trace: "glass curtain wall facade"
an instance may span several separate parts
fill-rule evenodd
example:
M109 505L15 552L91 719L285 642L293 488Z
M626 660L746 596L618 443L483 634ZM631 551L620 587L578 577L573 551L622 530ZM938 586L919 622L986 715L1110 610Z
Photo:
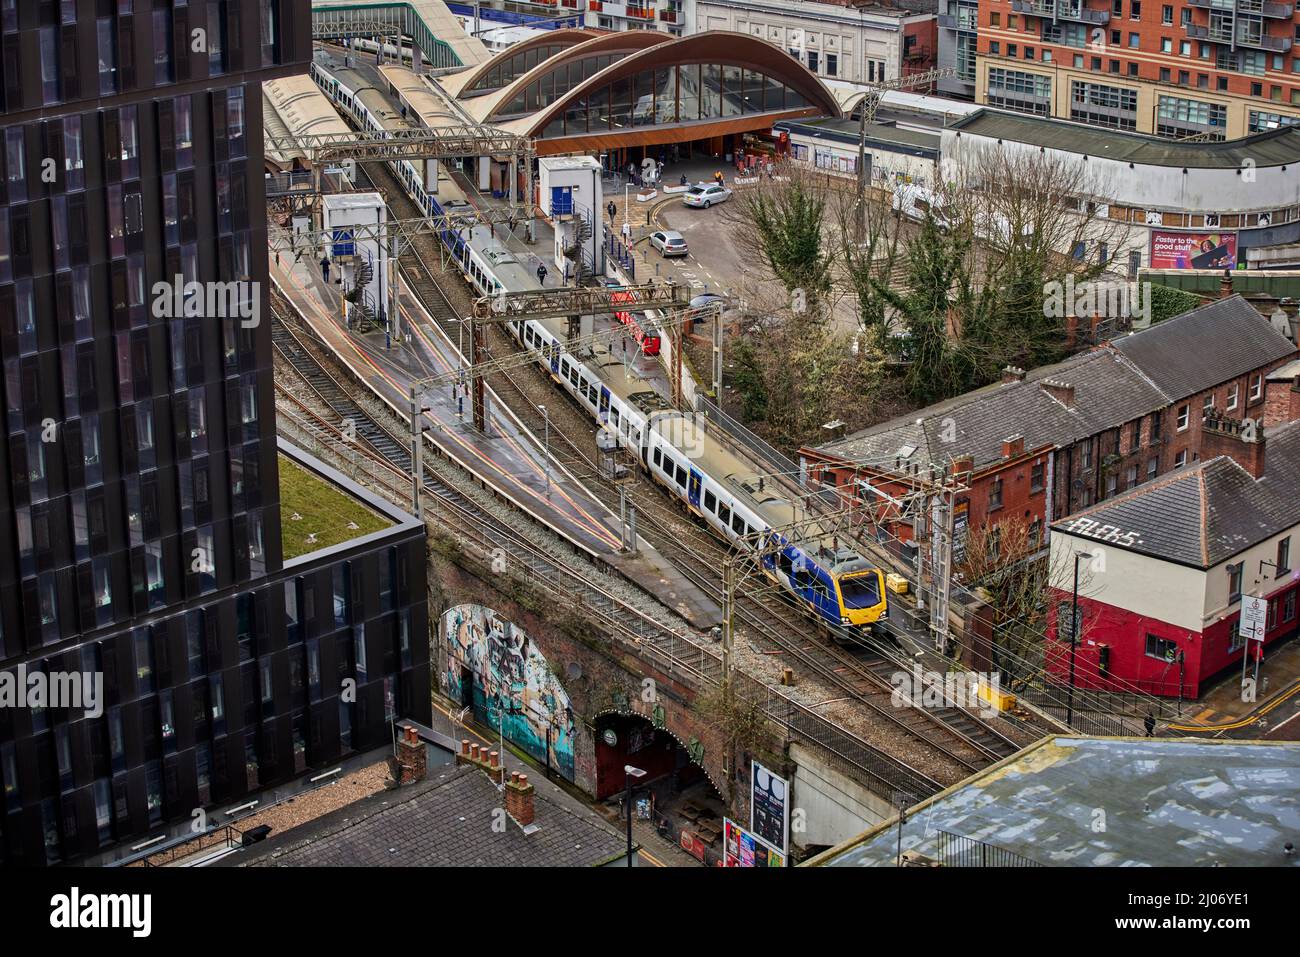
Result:
M389 610L374 597L381 562L407 581L424 577L400 542L337 562L351 590L342 626L321 612L337 602L323 568L282 562L269 313L260 82L305 71L311 44L308 0L0 0L0 354L4 440L0 445L0 682L70 675L98 676L104 693L96 708L0 701L0 862L45 865L84 858L187 818L195 808L239 797L371 738L382 743L386 705L399 700L403 634L407 635L407 678L418 665L409 638L423 626L422 588L408 586ZM347 713L339 706L336 680L368 648L371 673ZM324 677L313 698L312 673ZM190 42L199 27L207 44Z

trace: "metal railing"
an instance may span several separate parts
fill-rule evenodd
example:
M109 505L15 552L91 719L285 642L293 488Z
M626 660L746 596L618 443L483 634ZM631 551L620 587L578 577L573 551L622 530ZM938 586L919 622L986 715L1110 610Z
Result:
M1039 863L1007 849L978 840L938 829L935 847L935 859L938 864L945 867L1043 867Z

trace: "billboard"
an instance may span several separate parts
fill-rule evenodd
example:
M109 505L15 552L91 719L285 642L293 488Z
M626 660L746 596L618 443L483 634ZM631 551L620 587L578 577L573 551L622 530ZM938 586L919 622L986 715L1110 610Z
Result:
M780 851L769 845L756 835L742 828L728 818L724 818L724 846L723 863L725 867L785 867L785 856Z
M1159 230L1151 230L1149 266L1153 269L1235 269L1237 264L1237 234L1232 232L1178 232Z
M773 773L756 761L752 761L751 776L751 809L750 830L768 844L784 853L788 852L789 808L789 782Z

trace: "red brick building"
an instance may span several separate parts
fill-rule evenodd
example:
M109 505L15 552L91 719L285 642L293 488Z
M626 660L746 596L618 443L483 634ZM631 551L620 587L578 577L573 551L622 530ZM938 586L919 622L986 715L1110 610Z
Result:
M900 541L911 540L910 519L900 516L892 503L913 488L908 476L950 471L966 475L969 489L957 498L957 531L1016 519L1037 539L1057 520L1203 458L1201 416L1209 411L1263 420L1268 426L1300 417L1296 344L1239 296L1231 296L1033 372L1008 369L1001 382L800 453L811 480L849 490Z
M1240 420L1208 415L1202 430L1202 462L1170 474L1053 525L1051 541L1053 584L1048 630L1048 667L1061 683L1069 680L1071 651L1068 626L1072 609L1074 556L1082 552L1078 638L1073 644L1075 686L1196 698L1210 678L1242 666L1243 653L1253 662L1273 643L1294 635L1300 626L1300 570L1295 569L1295 548L1300 545L1300 422L1264 430L1244 428ZM1263 642L1247 642L1238 629L1243 595L1261 596L1269 601Z
M1295 72L1293 47L1300 18L1293 3L1247 0L1221 4L1207 0L982 0L979 4L976 79L976 102L1107 127L1179 138L1199 134L1212 139L1234 138L1295 123L1300 116L1300 75Z

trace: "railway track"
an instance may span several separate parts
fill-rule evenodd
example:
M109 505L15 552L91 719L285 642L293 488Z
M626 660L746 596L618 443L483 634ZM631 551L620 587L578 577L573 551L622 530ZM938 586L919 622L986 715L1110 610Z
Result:
M624 640L667 672L703 688L720 681L721 664L715 652L670 631L591 580L591 572L531 544L502 521L488 514L475 502L426 472L425 487L436 494L440 520L461 539L476 544L485 554L503 549L526 570L525 579L542 582L556 598L566 597L585 614L596 618L613 638ZM325 368L327 347L304 328L297 327L279 294L272 292L273 340L277 351L311 391L318 407L329 411L323 416L277 381L277 392L299 412L310 418L332 443L342 443L341 423L350 418L358 436L365 440L354 444L381 473L377 478L400 502L409 484L409 454L397 432L379 423L354 399L352 389ZM866 742L818 714L745 676L742 692L774 722L835 757L858 773L873 791L890 800L902 793L918 798L937 792L944 786L924 772Z
M737 595L737 624L770 650L858 702L886 722L968 773L1015 753L1021 746L960 708L897 707L892 679L900 670L900 662L863 644L847 650L827 640L825 633L781 593L766 587ZM701 589L721 600L720 570L730 546L688 516L678 504L638 473L636 486L629 497L640 518L639 531L665 554L673 554L683 572ZM431 236L426 238L424 253L413 247L402 255L401 275L439 329L453 342L461 341L462 321L424 257L438 252ZM619 489L600 472L591 456L551 417L551 454L613 510L619 507ZM499 396L514 395L523 400L510 406L537 435L546 426L535 391L532 395L520 379L546 379L538 370L501 370L487 377ZM385 170L389 205L398 205L400 216L415 215L415 207ZM516 351L514 341L502 330L490 327L486 336L489 355L496 350ZM546 395L553 395L553 387L546 381Z

